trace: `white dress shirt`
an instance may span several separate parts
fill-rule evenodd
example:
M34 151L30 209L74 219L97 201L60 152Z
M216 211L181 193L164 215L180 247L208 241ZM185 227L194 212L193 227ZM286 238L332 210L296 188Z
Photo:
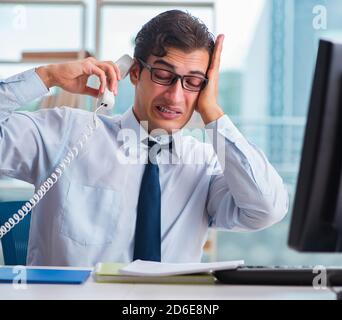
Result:
M133 254L135 226L140 185L147 157L147 147L142 141L147 138L147 133L136 119L131 107L125 114L113 116L99 115L99 125L80 153L57 183L53 186L32 212L27 261L27 265L92 266L101 261L131 262ZM247 141L225 114L205 127L209 140L201 142L191 136L185 136L182 130L173 135L174 145L171 153L164 147L157 157L160 175L161 195L161 262L199 262L209 227L233 231L251 231L263 229L281 220L288 210L288 195L282 180L261 151ZM77 142L93 119L93 113L66 107L27 112L14 111L22 105L49 92L33 69L0 81L0 176L8 176L29 182L38 188ZM125 139L121 134L126 131L137 135L137 139ZM167 143L169 136L154 137L159 144Z

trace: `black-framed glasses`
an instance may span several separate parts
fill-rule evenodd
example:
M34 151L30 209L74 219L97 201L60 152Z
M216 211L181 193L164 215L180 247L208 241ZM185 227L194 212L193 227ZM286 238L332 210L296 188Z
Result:
M138 58L137 60L141 63L143 67L150 71L152 81L158 84L168 86L173 85L180 78L183 89L194 92L198 92L202 90L206 85L208 83L208 79L205 77L186 75L182 76L175 73L169 70L161 68L156 68L151 66Z

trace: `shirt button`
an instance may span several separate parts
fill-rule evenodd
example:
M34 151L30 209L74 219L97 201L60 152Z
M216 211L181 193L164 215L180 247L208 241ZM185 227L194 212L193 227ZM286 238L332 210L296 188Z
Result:
M158 142L159 141L161 140L161 137L158 137L156 138Z

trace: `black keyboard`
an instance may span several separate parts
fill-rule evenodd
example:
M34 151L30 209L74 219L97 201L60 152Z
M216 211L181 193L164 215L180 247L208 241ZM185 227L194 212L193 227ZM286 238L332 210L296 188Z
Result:
M324 273L322 270L317 270L312 266L288 267L290 266L274 266L270 267L264 266L243 266L233 270L225 270L215 271L214 274L218 281L218 282L226 284L245 285L281 285L304 286L312 286L315 277L321 277L316 279L315 283L322 284L321 280ZM327 286L342 286L342 268L336 267L327 267L326 269L327 281L328 279Z

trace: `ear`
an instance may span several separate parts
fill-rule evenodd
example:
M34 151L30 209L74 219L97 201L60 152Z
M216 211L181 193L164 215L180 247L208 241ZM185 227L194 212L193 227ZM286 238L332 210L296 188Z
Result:
M140 67L138 62L136 60L135 62L131 68L130 71L130 80L133 85L136 86L139 79Z

